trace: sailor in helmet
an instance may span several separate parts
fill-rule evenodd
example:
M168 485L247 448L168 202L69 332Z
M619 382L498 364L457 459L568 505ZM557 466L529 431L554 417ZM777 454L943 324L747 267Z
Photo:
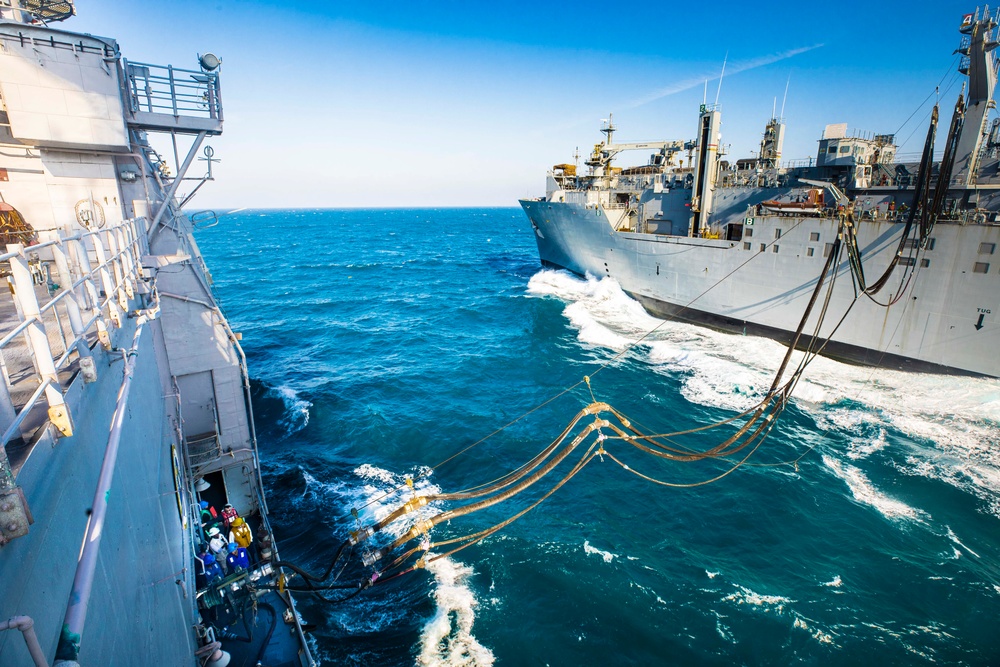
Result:
M204 564L206 578L209 584L215 583L223 578L223 572L215 556L210 553L209 554L205 554L202 560Z
M209 549L215 560L220 561L226 557L228 541L221 534L220 530L216 525L208 530L209 539Z
M238 546L235 542L228 543L228 554L226 558L226 563L230 573L246 571L249 567L249 556L246 548Z
M237 517L232 520L229 536L229 541L234 542L241 547L248 548L254 539L250 528L243 517Z

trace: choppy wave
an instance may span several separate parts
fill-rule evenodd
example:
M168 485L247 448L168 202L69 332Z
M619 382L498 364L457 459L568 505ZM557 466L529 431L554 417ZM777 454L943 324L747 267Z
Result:
M280 425L285 429L286 435L291 435L309 425L311 402L300 397L296 390L288 386L283 385L269 389L272 395L283 401L285 413L279 420Z
M847 485L854 498L858 502L872 507L888 519L905 519L916 520L929 518L925 511L911 507L905 503L888 496L876 488L859 468L842 462L828 455L823 455L822 459L824 464L839 478Z
M599 556L603 559L605 563L611 563L618 555L610 552L601 550L590 545L588 541L585 540L583 547L585 553Z
M776 613L781 614L785 609L786 605L795 601L786 597L775 595L770 595L760 594L746 587L737 585L738 590L724 597L722 601L732 602L738 605L748 605L757 607L766 612L774 611Z

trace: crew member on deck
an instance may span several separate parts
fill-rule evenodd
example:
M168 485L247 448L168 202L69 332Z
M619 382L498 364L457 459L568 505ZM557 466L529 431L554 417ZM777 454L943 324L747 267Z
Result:
M234 542L241 547L248 548L253 540L251 529L246 523L245 519L241 517L236 517L232 522L229 537L229 542Z
M243 572L250 568L249 555L247 551L244 547L240 547L235 543L231 542L228 546L229 553L226 558L226 563L228 567L230 574L237 572Z
M234 519L239 516L237 510L232 505L227 503L224 507L221 513L222 524L225 530L229 530L231 528L231 524Z
M214 584L223 578L223 573L221 568L215 557L211 554L206 554L203 560L208 584Z
M200 503L201 512L201 516L200 520L204 536L208 540L208 531L219 522L217 510L206 501L202 500Z
M227 549L228 542L225 537L221 535L221 530L216 525L209 529L210 540L209 543L209 549L211 553L217 560L221 561L225 556Z

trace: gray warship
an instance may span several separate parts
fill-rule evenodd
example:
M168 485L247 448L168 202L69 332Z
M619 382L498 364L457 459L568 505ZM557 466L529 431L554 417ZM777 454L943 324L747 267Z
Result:
M989 119L997 76L997 16L986 9L960 18L959 71L967 78L954 106L940 111L945 147L939 160L933 156L940 110L935 106L920 160L898 159L894 135L849 133L846 124L827 125L815 158L804 164L783 164L781 158L785 122L778 113L767 122L757 157L728 161L720 139L721 110L716 105L702 104L694 140L615 143L612 118L603 127L605 138L586 159L586 174L575 164L557 164L548 174L545 197L520 201L534 230L542 265L598 277L611 276L653 316L686 320L733 332L761 335L801 346L823 339L822 354L854 363L913 370L1000 377L1000 159L1000 119ZM820 316L801 322L831 252L835 283ZM620 152L632 150L652 151L648 165L621 169L611 163ZM799 336L805 324L811 336ZM951 110L950 126L942 123Z
M211 212L187 217L181 210L212 176L213 151L203 143L223 130L219 58L204 53L190 69L127 61L114 40L59 28L76 10L67 0L5 0L0 3L0 256L0 268L10 288L0 300L0 585L0 665L135 665L151 661L169 665L314 665L274 544L260 477L247 368L243 352L212 291L211 277L191 233L195 226L219 221ZM188 176L194 163L206 167L204 176Z

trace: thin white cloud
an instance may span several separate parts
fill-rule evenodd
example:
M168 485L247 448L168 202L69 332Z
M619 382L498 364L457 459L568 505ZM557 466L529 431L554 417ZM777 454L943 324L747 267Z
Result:
M679 81L635 99L626 104L623 108L632 109L695 87L703 85L707 81L716 81L719 77L719 70L709 73L705 73ZM774 54L767 55L741 62L730 63L726 65L728 73L730 76L785 60L823 46L823 43L810 46L797 48Z

